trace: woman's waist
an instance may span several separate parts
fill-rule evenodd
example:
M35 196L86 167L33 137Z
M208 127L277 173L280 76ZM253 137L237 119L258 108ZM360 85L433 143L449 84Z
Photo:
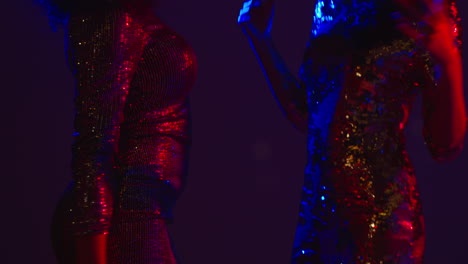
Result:
M365 170L375 168L375 169L382 168L386 166L397 168L402 168L407 167L409 163L405 142L403 136L392 136L384 133L379 135L375 135L369 134L358 137L345 133L338 136L329 138L326 142L309 139L308 148L309 164L325 168L341 168L346 167Z
M313 122L309 125L308 136L308 144L316 148L325 149L343 149L352 146L369 151L373 150L372 146L377 145L388 148L401 150L405 143L405 136L403 132L404 124L401 120L392 119L384 120L375 120L369 119L362 122L342 122L339 120L334 119L324 127L323 125L319 126Z
M305 176L305 184L312 182L318 182L333 194L341 196L359 192L361 196L363 191L373 194L394 188L398 188L403 192L410 192L416 183L413 166L409 160L406 152L388 154L382 153L378 155L344 152L346 153L335 153L324 158L319 161L309 158Z

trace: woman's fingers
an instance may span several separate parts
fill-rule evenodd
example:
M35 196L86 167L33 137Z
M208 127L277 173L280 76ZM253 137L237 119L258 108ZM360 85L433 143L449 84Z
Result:
M243 6L239 13L238 20L239 23L245 22L250 20L252 13L261 12L267 11L271 10L273 3L274 5L274 0L249 0L245 2L244 2Z
M271 30L272 21L273 15L273 10L274 0L250 0L245 2L244 2L243 6L239 13L238 22L241 27L245 29L249 29L249 32L259 36L265 36L269 34Z
M240 10L238 18L238 23L241 23L249 20L249 15L248 15L250 8L250 6L252 2L252 0L251 0L244 2L243 6Z

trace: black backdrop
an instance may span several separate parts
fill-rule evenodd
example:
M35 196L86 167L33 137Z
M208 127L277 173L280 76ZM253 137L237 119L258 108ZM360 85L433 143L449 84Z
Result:
M254 56L236 24L238 10L242 5L242 0L179 0L175 1L161 0L160 15L166 22L189 40L198 54L200 71L197 83L192 94L194 144L191 156L191 165L188 185L176 208L176 222L171 228L179 256L184 264L288 263L297 214L305 156L305 138L293 129L277 108ZM69 168L73 110L73 90L71 76L65 64L61 31L55 34L49 30L47 19L27 0L2 2L3 11L0 17L1 39L2 111L3 121L1 125L4 158L1 196L2 222L0 263L15 264L38 263L55 263L49 240L50 218L57 200L70 178ZM417 170L427 224L427 264L468 263L466 256L468 249L467 175L468 149L451 164L439 164L431 160L421 138L420 106L415 106L407 130L410 154ZM307 37L313 9L313 0L277 0L277 9L273 33L279 48L291 68L297 72ZM468 4L461 2L461 15L468 14Z

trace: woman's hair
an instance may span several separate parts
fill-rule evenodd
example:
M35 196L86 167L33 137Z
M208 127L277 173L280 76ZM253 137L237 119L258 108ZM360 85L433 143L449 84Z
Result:
M368 10L364 9L361 13L357 13L357 16L364 17L358 19L367 19L367 21L352 26L345 29L344 33L345 37L349 42L347 45L353 49L366 50L372 49L374 47L390 43L398 39L406 39L405 35L397 29L396 23L391 14L399 10L392 0L376 0L373 4L372 8Z
M53 28L60 25L64 24L68 16L73 12L80 12L104 9L129 4L129 6L139 7L146 6L151 6L151 0L32 0L42 7L43 7L49 18L50 23Z

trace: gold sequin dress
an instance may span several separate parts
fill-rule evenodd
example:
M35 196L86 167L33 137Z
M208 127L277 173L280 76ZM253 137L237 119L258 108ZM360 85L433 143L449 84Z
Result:
M171 219L171 209L183 185L190 143L190 123L188 94L194 84L197 67L193 50L182 37L155 18L128 7L122 6L70 15L66 29L66 46L69 64L76 83L75 105L76 109L72 167L73 182L60 203L54 221L54 237L60 263L73 263L72 247L67 244L71 238L69 234L76 236L109 234L109 264L145 264L176 263L167 235L166 222Z
M303 86L307 94L309 118L308 139L308 157L292 262L298 264L422 264L425 238L423 215L414 171L405 148L404 127L417 93L434 89L434 68L428 55L416 47L414 43L390 27L388 31L378 27L388 22L379 19L391 13L380 5L386 1L368 0L325 0L317 2L310 40L301 72ZM425 130L426 141L435 158L444 159L459 151L461 147L448 150L438 148L431 143L429 131ZM457 10L452 1L450 9L454 24L453 31L455 41L460 44ZM425 104L425 118L430 118L431 105Z

